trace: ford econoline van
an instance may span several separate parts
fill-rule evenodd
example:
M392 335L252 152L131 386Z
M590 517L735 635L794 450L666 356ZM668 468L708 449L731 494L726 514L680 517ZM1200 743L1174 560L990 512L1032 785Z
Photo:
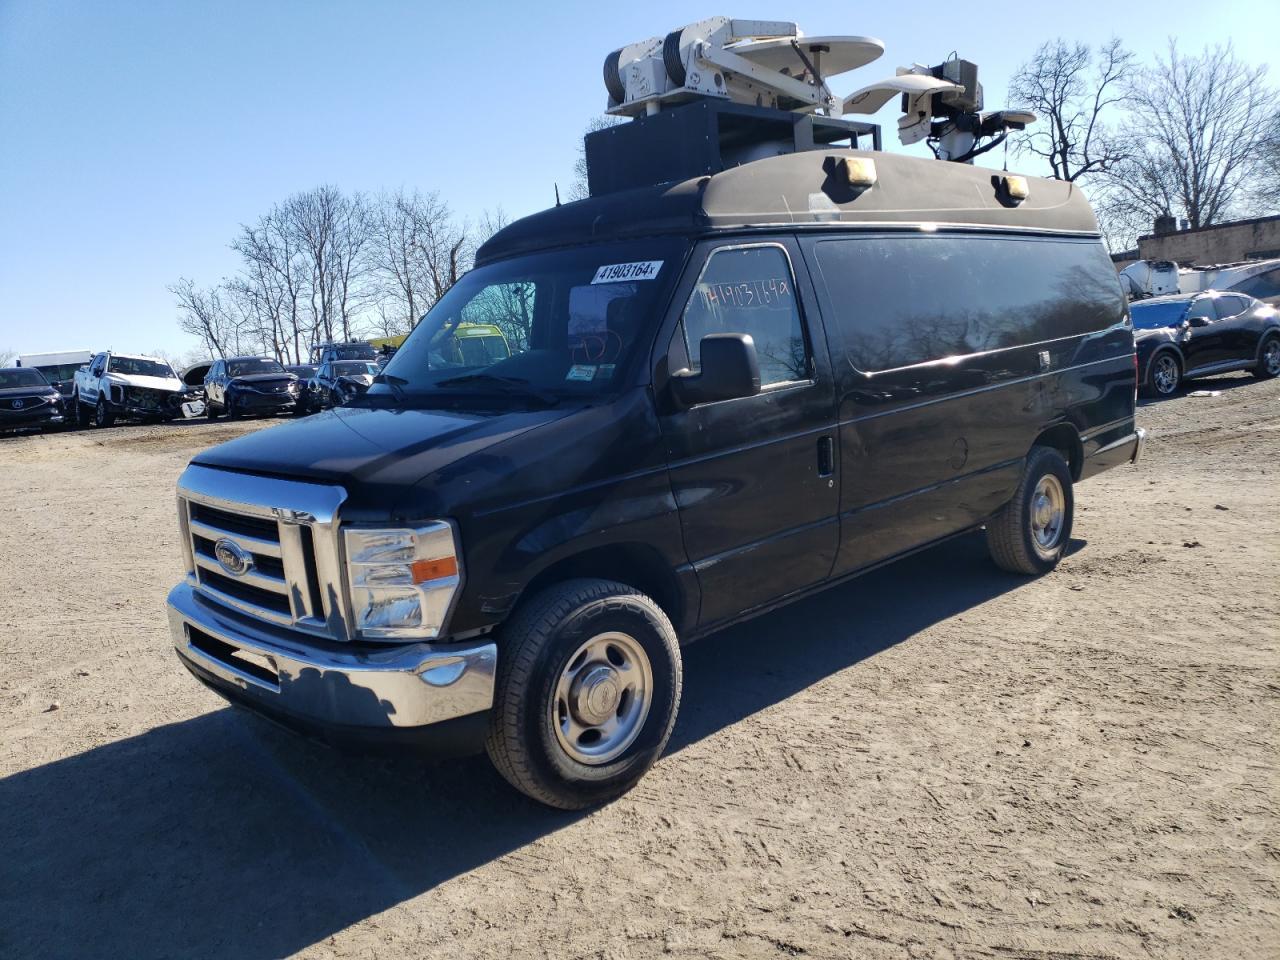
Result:
M626 189L555 208L507 226L480 249L476 265L425 316L366 394L348 406L239 438L197 455L177 490L187 573L168 600L176 651L193 675L230 700L295 729L333 742L487 752L512 785L547 804L574 809L615 797L635 783L663 752L681 701L681 646L963 532L984 528L996 565L1033 577L1054 569L1071 537L1076 485L1101 471L1138 459L1145 434L1135 427L1135 347L1124 295L1086 200L1072 184L1027 178L1015 190L992 170L882 153L817 149L764 159L679 183ZM458 351L458 330L493 329L504 350Z

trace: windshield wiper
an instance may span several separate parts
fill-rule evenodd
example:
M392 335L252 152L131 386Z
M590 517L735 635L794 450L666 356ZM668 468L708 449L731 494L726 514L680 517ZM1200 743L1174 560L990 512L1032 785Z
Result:
M384 383L388 385L396 399L400 403L404 403L406 398L406 394L403 388L408 385L410 381L405 378L383 372L376 375L373 379L373 383Z
M503 392L528 396L552 406L558 404L561 398L553 393L534 386L528 379L480 371L444 379L435 383L435 387L444 387L474 383L490 383L503 386Z

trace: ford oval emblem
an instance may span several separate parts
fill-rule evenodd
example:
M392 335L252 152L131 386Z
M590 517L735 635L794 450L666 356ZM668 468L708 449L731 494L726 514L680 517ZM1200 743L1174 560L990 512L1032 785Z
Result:
M219 539L214 546L214 555L221 567L229 574L233 576L242 576L252 568L252 556L235 542L227 539Z

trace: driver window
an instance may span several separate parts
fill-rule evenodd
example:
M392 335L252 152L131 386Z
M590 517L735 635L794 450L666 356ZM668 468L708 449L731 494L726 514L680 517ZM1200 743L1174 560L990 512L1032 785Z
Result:
M1209 297L1203 297L1193 302L1186 316L1189 319L1202 317L1212 322L1217 319L1213 303L1213 298Z
M718 333L740 333L752 336L758 356L762 386L809 379L811 366L795 295L790 263L783 249L775 246L715 250L708 260L685 310L681 324L690 370L700 370L700 343L705 336Z

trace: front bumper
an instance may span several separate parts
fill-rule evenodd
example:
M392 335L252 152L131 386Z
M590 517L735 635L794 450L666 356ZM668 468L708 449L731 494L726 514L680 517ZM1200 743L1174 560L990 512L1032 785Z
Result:
M297 731L342 746L422 746L437 754L472 752L480 747L493 698L497 651L493 642L478 641L447 644L416 643L375 647L327 642L242 616L202 598L188 581L173 588L168 599L169 620L177 655L198 679L230 701Z
M26 410L0 410L0 430L13 429L27 427L60 426L66 422L63 409L59 406L46 404Z
M275 394L269 394L246 392L237 392L228 396L228 402L234 404L237 409L247 412L276 411L286 411L291 410L296 406L297 395L289 393Z

